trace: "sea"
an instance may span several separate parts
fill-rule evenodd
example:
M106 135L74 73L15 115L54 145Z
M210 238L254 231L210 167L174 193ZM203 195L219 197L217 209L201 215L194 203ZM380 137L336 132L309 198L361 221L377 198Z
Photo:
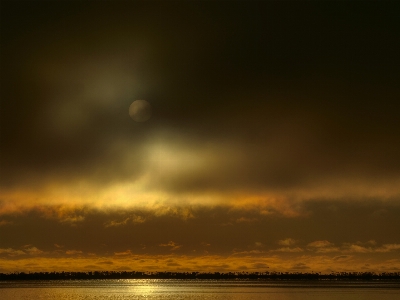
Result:
M329 300L369 300L374 299L385 300L400 299L400 281L328 281L320 280L316 281L274 280L204 280L198 279L194 280L154 279L123 279L117 280L106 279L102 280L60 280L38 281L0 281L0 300L101 300L105 299L110 300L146 299L157 300L190 300L194 299L217 300L246 300L250 299L259 300L263 299L274 300L304 300L308 299Z

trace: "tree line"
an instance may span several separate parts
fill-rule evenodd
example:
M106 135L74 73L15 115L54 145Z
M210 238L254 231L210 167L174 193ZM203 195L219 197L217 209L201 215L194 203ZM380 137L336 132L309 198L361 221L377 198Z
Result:
M96 271L92 272L28 272L0 273L0 281L13 280L69 280L102 279L226 279L243 279L260 280L265 279L274 280L400 280L400 272L387 272L383 273L363 272L337 272L329 274L313 273L305 273L297 272L293 273L287 272L199 272L148 272L126 271Z

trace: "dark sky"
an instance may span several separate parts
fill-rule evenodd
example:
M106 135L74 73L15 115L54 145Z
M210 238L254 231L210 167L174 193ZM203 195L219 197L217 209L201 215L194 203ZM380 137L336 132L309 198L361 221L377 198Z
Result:
M82 260L76 268L96 264L89 257L102 255L115 262L115 268L134 268L118 258L136 254L151 259L160 254L160 268L192 268L187 260L180 266L168 263L168 254L195 255L199 266L211 269L258 269L253 261L228 259L245 250L277 268L292 270L304 265L291 264L277 254L308 255L310 265L323 271L352 265L360 271L368 259L371 271L400 268L400 261L393 258L400 249L400 241L394 229L398 225L400 192L400 44L399 5L393 2L379 2L227 1L219 2L129 1L1 1L0 259L7 268L30 269L28 256L43 260L50 269L74 254ZM134 122L128 115L129 104L138 99L146 99L152 106L152 119L141 123ZM141 237L131 243L125 242L134 226ZM112 236L120 238L114 244L106 243ZM135 268L145 269L150 264L134 264ZM217 255L219 259L209 260L206 255ZM317 253L333 253L330 258ZM166 233L156 228L171 228Z

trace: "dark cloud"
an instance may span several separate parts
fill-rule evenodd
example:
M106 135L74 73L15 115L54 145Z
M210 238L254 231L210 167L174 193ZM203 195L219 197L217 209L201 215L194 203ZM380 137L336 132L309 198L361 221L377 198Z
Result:
M195 153L197 145L219 145L213 154L223 161L193 174L161 177L157 184L173 191L191 191L209 189L230 189L235 186L247 189L282 189L304 187L342 177L389 181L399 176L399 101L397 53L400 49L395 10L372 4L361 7L357 5L314 4L242 3L157 3L45 4L14 4L7 2L3 9L2 84L1 134L2 146L2 185L43 184L54 178L65 181L81 178L101 184L122 180L134 180L147 171L146 158L140 147L161 130L168 130L181 139L182 143L196 145L190 150ZM154 110L152 119L144 124L133 124L128 115L129 104L137 98L149 100ZM231 147L241 155L224 163L224 156ZM131 154L130 165L125 160L127 152Z
M339 262L345 259L343 253L389 256L398 251L399 241L393 228L399 228L400 142L400 88L398 5L373 3L197 2L25 2L3 1L1 12L2 43L1 50L0 162L0 248L2 256L17 260L30 252L22 246L30 244L31 254L60 258L67 250L75 258L84 259L88 253L126 258L136 255L193 255L206 250L211 255L281 255L287 257L298 255L330 255ZM152 105L152 118L137 124L129 116L128 107L135 99L145 99ZM81 263L92 268L109 260ZM313 264L296 262L291 267L301 269ZM223 261L213 264L221 269L230 269ZM146 262L149 269L157 269L157 262ZM114 268L129 269L123 261ZM254 263L239 262L243 269ZM63 244L63 253L53 247ZM260 261L255 267L271 265ZM311 247L325 242L326 247Z

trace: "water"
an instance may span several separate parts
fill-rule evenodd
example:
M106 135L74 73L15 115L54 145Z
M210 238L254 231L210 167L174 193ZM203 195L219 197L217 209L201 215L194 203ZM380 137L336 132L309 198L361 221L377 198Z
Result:
M308 299L329 300L343 299L348 300L363 300L378 299L383 300L400 299L400 282L372 282L328 281L243 281L233 280L229 281L217 280L173 280L149 279L141 280L137 279L131 280L125 279L121 280L80 280L46 281L14 281L0 282L0 300L90 300L94 299L99 300L128 300L136 299L167 300L190 300L194 299L223 300L246 300L250 299L259 300L263 299L274 300L304 300Z

